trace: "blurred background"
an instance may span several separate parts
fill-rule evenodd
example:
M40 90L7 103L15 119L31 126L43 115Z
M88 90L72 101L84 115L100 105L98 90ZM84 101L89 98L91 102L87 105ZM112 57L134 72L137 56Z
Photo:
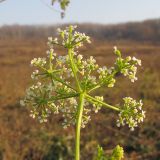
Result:
M35 120L29 117L29 112L28 108L19 106L19 100L23 98L26 89L31 83L30 75L33 70L30 66L30 60L36 57L42 57L46 56L47 45L46 44L48 36L56 36L56 31L57 27L63 27L69 24L78 24L78 30L91 36L92 44L85 46L81 49L81 54L88 56L95 56L99 64L103 65L110 66L114 63L115 57L113 53L113 46L117 46L122 52L124 56L130 55L142 59L142 66L138 71L138 81L133 84L126 78L119 76L116 84L113 89L103 88L99 89L96 94L105 96L105 100L111 104L117 104L126 96L130 96L138 100L142 99L144 103L144 108L147 112L145 122L138 127L134 132L130 132L127 127L117 128L116 123L117 115L112 111L103 109L97 114L92 116L92 120L82 132L81 145L82 160L91 160L96 152L96 148L99 143L104 148L107 153L118 144L124 147L126 160L160 160L160 58L160 0L137 0L131 1L125 0L121 1L113 0L72 0L67 8L65 17L61 20L60 15L60 9L58 4L51 6L50 0L37 0L33 1L17 0L5 0L0 5L0 102L0 160L66 160L73 159L74 139L74 128L63 129L61 125L61 117L52 115L47 124L40 124ZM60 49L56 47L56 52L60 54L64 54Z

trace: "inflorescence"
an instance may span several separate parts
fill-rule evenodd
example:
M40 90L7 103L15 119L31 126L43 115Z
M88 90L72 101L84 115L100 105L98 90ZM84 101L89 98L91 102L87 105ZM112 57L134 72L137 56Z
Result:
M90 119L90 114L93 110L96 113L104 106L111 108L119 112L119 120L117 120L117 125L118 127L122 126L126 124L133 130L138 126L138 123L142 122L145 117L145 113L142 109L142 101L138 102L128 97L124 98L124 104L118 107L111 106L105 103L103 96L91 96L90 93L94 90L99 88L103 86L110 87L114 87L116 80L116 75L120 73L129 78L134 83L137 79L136 74L137 70L137 66L141 66L141 61L135 57L131 58L131 57L122 58L121 52L115 47L113 52L116 54L117 58L114 66L109 68L105 66L100 68L95 59L91 56L87 59L85 59L82 54L78 54L77 49L82 46L86 42L91 44L90 37L76 31L75 32L76 26L69 26L64 30L58 29L59 39L50 37L48 38L48 42L49 50L45 53L47 54L45 58L34 58L31 62L31 66L36 68L31 75L31 77L33 80L33 85L26 90L26 95L24 99L20 101L21 105L30 106L31 110L30 116L37 119L41 122L47 122L48 118L51 113L57 114L61 114L64 119L63 124L62 122L64 128L68 127L71 125L75 125L76 123L77 112L79 103L79 97L82 92L86 94L85 99L81 127L85 127ZM64 48L68 51L68 54L62 56L55 53L54 48L53 50L54 45L62 46Z

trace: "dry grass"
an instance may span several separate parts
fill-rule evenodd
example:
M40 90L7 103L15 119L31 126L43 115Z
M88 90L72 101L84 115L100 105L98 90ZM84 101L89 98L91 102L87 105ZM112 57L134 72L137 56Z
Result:
M86 129L82 130L82 154L85 160L90 160L92 155L95 151L95 146L99 143L107 150L111 149L117 144L124 146L126 153L127 160L160 160L160 125L159 123L160 119L159 115L160 109L160 71L159 73L160 65L160 46L152 44L146 43L127 42L123 41L114 43L110 42L106 42L94 41L92 45L83 48L81 53L86 56L93 55L101 65L113 65L115 57L113 53L112 49L115 44L124 52L124 55L133 55L143 60L143 66L138 73L139 81L134 84L134 85L124 78L118 77L119 80L114 89L101 88L96 94L104 95L108 103L116 104L125 96L131 96L135 98L143 98L147 112L147 117L144 124L143 124L134 132L129 132L127 128L118 129L115 125L116 116L111 112L107 110L104 110L92 118L92 122L88 125ZM23 97L25 89L30 83L30 74L32 70L29 66L30 60L35 57L45 56L46 44L45 40L36 40L38 41L30 40L23 41L17 40L17 41L12 40L8 41L0 41L0 70L1 74L0 79L0 152L2 152L4 160L39 160L45 155L49 147L52 142L51 139L53 136L66 137L72 141L74 137L74 132L73 127L65 131L58 124L62 119L58 117L54 117L50 119L50 123L45 125L41 125L29 117L27 109L19 106L19 101L21 97ZM61 54L62 50L58 49Z

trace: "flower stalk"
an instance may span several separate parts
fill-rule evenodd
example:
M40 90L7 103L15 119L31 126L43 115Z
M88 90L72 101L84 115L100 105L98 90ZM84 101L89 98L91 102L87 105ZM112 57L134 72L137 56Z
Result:
M129 97L123 98L124 103L118 106L113 106L104 102L103 96L90 95L90 91L91 92L101 87L114 87L116 80L116 74L120 74L125 76L129 78L133 82L138 79L136 76L137 66L141 66L141 60L137 59L134 57L130 57L123 58L120 51L115 47L114 52L117 57L113 67L108 68L107 66L99 67L92 55L87 59L83 58L83 55L77 53L77 49L82 46L85 42L90 43L90 38L83 33L76 32L74 26L69 26L64 30L58 29L60 39L56 38L48 37L48 43L49 49L47 52L47 58L34 58L31 62L32 66L36 67L36 70L32 73L31 77L33 80L33 85L29 87L26 91L26 95L24 99L20 101L21 105L25 105L31 107L31 111L30 115L32 118L36 118L42 123L48 121L48 117L52 114L61 114L64 120L62 124L64 129L68 127L73 126L75 127L75 160L80 160L80 138L81 128L85 127L91 119L90 115L91 111L96 113L103 107L113 110L118 112L119 119L117 121L117 125L118 127L126 125L133 131L135 127L138 127L138 124L142 122L145 117L145 111L142 110L142 105L143 105L141 100L138 102L133 99ZM57 56L53 49L54 45L58 45L63 47L68 50L68 54L64 56Z
M81 93L79 99L79 104L77 113L76 124L76 134L75 149L75 160L80 160L80 135L81 129L82 117L83 113L84 101L85 93Z
M73 53L72 48L69 48L68 51L70 61L72 72L73 72L76 83L77 87L79 92L81 92L81 89L77 75L76 71L77 73L75 66L73 57Z
M86 93L86 98L92 101L94 102L92 103L97 102L102 105L104 105L102 106L116 111L120 111L121 110L117 107L115 107L106 103L95 98L87 94Z

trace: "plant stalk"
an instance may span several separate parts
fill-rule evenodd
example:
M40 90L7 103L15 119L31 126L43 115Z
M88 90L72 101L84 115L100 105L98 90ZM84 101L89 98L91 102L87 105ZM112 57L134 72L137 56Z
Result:
M79 91L81 92L81 88L79 82L76 72L75 64L74 61L72 53L72 49L70 48L69 47L68 52L71 65L71 68L74 75L74 79L75 78L78 90Z
M87 98L95 102L97 102L103 105L104 107L112 109L116 111L120 111L121 110L117 107L115 107L104 102L94 98L95 97L89 96L91 95L86 94L86 98Z
M80 134L82 119L83 114L84 100L85 95L86 94L82 93L81 92L79 100L79 104L77 113L76 124L76 135L75 150L75 160L80 160Z

